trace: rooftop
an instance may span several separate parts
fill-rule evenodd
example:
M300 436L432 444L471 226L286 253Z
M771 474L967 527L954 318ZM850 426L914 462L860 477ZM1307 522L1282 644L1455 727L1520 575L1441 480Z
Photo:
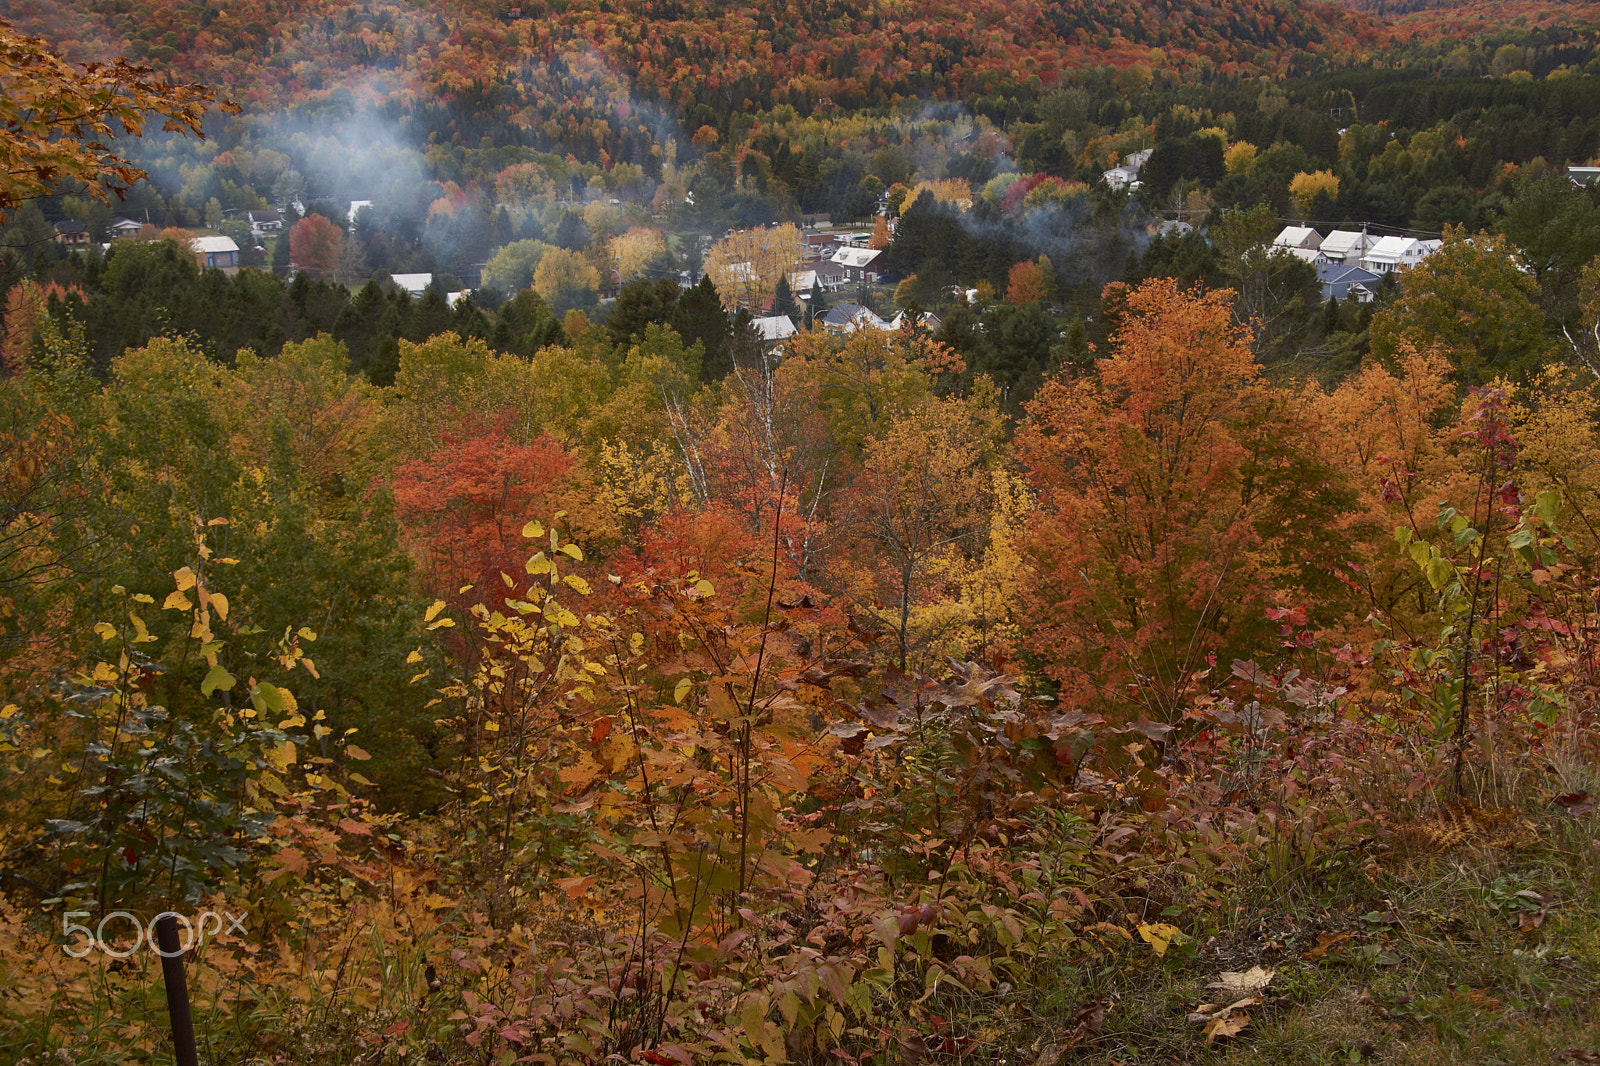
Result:
M225 236L203 236L190 239L189 245L192 251L203 254L213 254L239 251L239 247L233 239Z

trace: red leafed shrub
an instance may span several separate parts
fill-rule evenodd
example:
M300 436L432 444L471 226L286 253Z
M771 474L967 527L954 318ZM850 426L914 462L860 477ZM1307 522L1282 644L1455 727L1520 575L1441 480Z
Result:
M502 424L487 430L446 436L441 447L427 458L406 463L396 469L393 486L397 509L408 542L426 576L424 580L437 595L452 600L463 585L499 584L501 572L522 583L529 547L521 532L530 519L549 521L557 511L568 511L567 528L589 528L593 503L580 462L547 434L526 445L509 440Z

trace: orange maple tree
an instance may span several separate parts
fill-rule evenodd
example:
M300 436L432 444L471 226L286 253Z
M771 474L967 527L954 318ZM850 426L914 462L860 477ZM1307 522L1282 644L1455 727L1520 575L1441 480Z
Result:
M1018 436L1018 448L1040 500L1022 544L1037 577L1027 595L1030 620L1024 642L1075 703L1132 705L1150 716L1171 717L1188 678L1206 666L1206 657L1242 648L1264 620L1263 609L1325 579L1329 513L1349 505L1332 471L1315 457L1313 421L1262 381L1246 331L1231 324L1232 291L1188 292L1171 279L1152 279L1127 293L1111 353L1088 378L1049 380L1029 407L1031 422Z
M1022 261L1014 265L1009 272L1006 300L1015 306L1043 300L1046 294L1045 275L1042 267L1035 261Z
M297 266L308 271L318 280L330 279L341 260L345 235L342 228L320 215L312 214L296 223L289 232L291 261Z
M461 587L483 583L499 588L501 572L520 578L525 547L522 530L528 520L570 510L593 510L592 493L582 489L580 463L548 435L522 446L509 439L503 423L488 429L465 427L460 435L447 434L441 447L426 458L402 464L395 471L393 490L399 517L424 570L424 583L437 595L453 600Z

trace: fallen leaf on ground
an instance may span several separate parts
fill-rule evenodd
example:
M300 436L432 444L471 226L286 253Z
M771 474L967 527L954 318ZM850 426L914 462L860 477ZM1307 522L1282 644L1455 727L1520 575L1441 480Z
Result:
M1090 1001L1078 1010L1074 1017L1074 1027L1060 1041L1047 1044L1041 1048L1036 1042L1035 1049L1038 1053L1032 1066L1055 1066L1065 1054L1086 1041L1091 1041L1101 1036L1106 1012L1111 1001L1104 995Z
M1596 797L1585 791L1581 791L1557 796L1555 802L1559 805L1571 816L1577 816L1594 812L1600 804Z
M1188 1017L1189 1022L1205 1024L1202 1033L1209 1044L1220 1038L1228 1038L1234 1036L1249 1024L1249 1016L1241 1012L1261 1003L1260 997L1249 996L1219 1009L1216 1004L1202 1003Z
M1258 965L1245 972L1223 971L1218 979L1206 987L1220 989L1231 994L1245 996L1252 995L1267 987L1275 975L1275 970L1262 967Z
M1210 1019L1203 1032L1209 1044L1220 1038L1230 1038L1235 1036L1247 1026L1250 1020L1248 1015L1235 1015L1224 1018L1218 1017Z
M1320 934L1315 945L1301 955L1303 959L1314 961L1320 959L1328 953L1330 949L1352 938L1352 934L1347 932L1337 934L1327 933Z

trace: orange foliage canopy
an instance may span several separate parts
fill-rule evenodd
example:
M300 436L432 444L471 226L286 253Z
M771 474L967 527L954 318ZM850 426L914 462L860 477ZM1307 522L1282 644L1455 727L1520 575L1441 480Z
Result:
M454 599L460 586L482 584L498 590L501 572L523 581L527 546L521 532L528 520L548 520L558 511L590 510L593 493L583 490L580 463L547 434L524 446L509 440L503 424L489 429L465 428L460 436L446 435L442 447L424 459L403 463L395 472L393 490L397 508L407 539L425 572L424 583L441 598Z
M1015 306L1043 300L1046 294L1045 277L1043 269L1037 262L1023 261L1014 265L1009 272L1006 300Z
M294 265L306 270L321 281L331 278L341 259L345 235L342 228L320 215L312 214L295 224L289 233L291 256Z
M1112 350L1090 378L1048 381L1029 407L1033 422L1017 435L1018 447L1040 499L1022 545L1036 572L1027 613L1033 619L1024 644L1064 686L1064 697L1079 704L1130 705L1153 717L1171 717L1189 678L1206 666L1206 657L1244 649L1276 599L1299 600L1306 586L1332 587L1329 530L1350 501L1339 492L1333 472L1318 457L1314 424L1299 405L1262 383L1247 332L1231 323L1232 291L1185 292L1171 279L1151 279L1128 293Z

